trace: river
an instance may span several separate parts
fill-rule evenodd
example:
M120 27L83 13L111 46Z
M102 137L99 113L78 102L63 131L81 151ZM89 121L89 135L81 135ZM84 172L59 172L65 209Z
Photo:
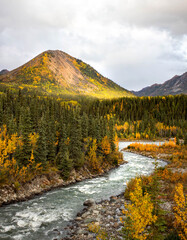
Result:
M124 191L127 181L139 174L148 175L154 170L153 159L143 156L128 152L123 152L124 159L129 162L113 170L104 176L80 182L67 187L56 189L30 200L6 206L0 208L0 239L6 240L10 240L14 239L19 240L37 240L39 239L44 240L61 239L63 235L63 228L67 225L70 220L74 219L77 213L83 209L83 202L87 199L92 198L98 201L108 198L113 195L117 195ZM119 145L120 150L129 145L132 142L120 142ZM164 166L167 164L163 161L159 161L159 166Z

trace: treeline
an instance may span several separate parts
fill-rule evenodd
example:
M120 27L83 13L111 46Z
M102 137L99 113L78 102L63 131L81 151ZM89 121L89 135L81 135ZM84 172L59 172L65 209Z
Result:
M12 176L17 179L20 171L25 176L30 175L30 179L36 171L45 171L54 167L60 171L64 179L68 178L70 173L73 168L78 169L85 166L94 172L101 172L109 166L118 165L121 158L116 146L118 138L135 139L153 139L159 137L171 137L184 138L187 127L186 122L186 106L187 96L183 95L178 96L158 97L124 98L109 100L98 100L80 97L75 99L66 99L61 97L43 96L31 92L29 93L24 90L14 90L1 88L0 97L0 132L1 136L0 157L0 178L2 182L6 179L12 179ZM11 168L13 171L10 178Z
M121 160L121 156L118 152L116 147L117 137L115 133L114 123L113 119L109 119L103 116L98 115L94 116L81 111L81 104L76 101L69 101L67 102L60 98L44 97L34 95L30 96L23 94L21 90L16 93L8 90L0 95L0 131L1 135L0 158L0 179L2 183L10 180L20 179L20 174L24 175L24 179L27 174L32 177L32 168L42 169L44 171L52 167L59 168L64 179L68 178L70 173L73 168L78 169L85 166L93 172L100 172L108 167L117 165Z
M179 95L177 96L153 97L127 98L123 98L110 100L100 101L94 101L89 105L83 107L83 111L85 111L88 115L92 114L94 116L98 115L101 116L106 116L109 118L113 118L116 125L116 130L119 138L149 139L153 139L159 137L173 137L184 138L185 133L187 128L187 115L186 111L187 101L187 95Z

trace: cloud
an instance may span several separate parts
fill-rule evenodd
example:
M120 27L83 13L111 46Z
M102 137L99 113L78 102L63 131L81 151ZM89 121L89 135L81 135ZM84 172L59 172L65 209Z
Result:
M181 74L186 71L187 65L187 0L158 0L154 1L144 0L118 0L114 1L110 0L54 0L1 0L0 17L0 69L6 68L12 69L17 67L34 57L43 51L50 49L59 49L87 62L97 69L101 73L126 88L136 90L156 82L162 82L170 78L176 74Z
M187 28L187 13L186 15L187 7L187 0L157 0L153 1L147 0L117 0L113 1L112 8L110 5L110 14L108 14L108 11L104 11L105 16L103 17L100 13L100 20L105 19L105 23L110 22L111 19L120 23L134 26L147 27L154 27L160 29L166 30L175 34L186 34ZM95 15L96 17L96 12Z

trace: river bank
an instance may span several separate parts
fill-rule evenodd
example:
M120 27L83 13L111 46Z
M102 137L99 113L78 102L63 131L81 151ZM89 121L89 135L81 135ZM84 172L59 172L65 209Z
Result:
M0 207L4 205L6 205L17 202L24 201L34 198L35 196L40 195L53 189L67 186L74 183L82 181L88 179L90 179L101 176L105 174L116 167L112 166L109 166L108 168L101 171L100 173L96 174L91 173L86 167L81 168L80 170L76 172L75 170L72 171L68 180L64 181L58 172L50 172L50 173L37 176L35 178L28 182L21 184L17 187L14 186L14 184L10 185L7 185L0 188ZM155 157L150 154L145 152L146 153L142 153L142 156L153 157ZM126 149L123 150L135 153L140 154L139 152L133 151ZM121 140L118 142L128 142L128 140ZM124 159L121 163L122 164L127 163ZM142 142L139 140L135 141L134 139L133 142ZM145 141L148 142L152 142L149 140ZM161 159L163 158L159 157L157 157Z
M123 218L122 209L124 209L124 193L117 196L111 196L109 200L105 200L97 203L92 200L88 200L83 204L88 206L85 207L81 213L78 213L76 218L66 227L67 235L66 237L62 238L62 240L89 240L96 239L96 235L100 234L104 236L108 239L122 239L122 234L121 232L123 225L120 220L120 218Z
M77 216L74 220L70 222L66 229L68 235L60 240L95 240L99 234L106 237L102 239L123 239L123 235L122 231L123 225L119 219L125 217L123 213L122 214L122 209L124 209L124 203L128 204L129 200L125 199L124 192L119 195L110 197L110 200L105 200L97 203L97 202L90 201L90 205L83 209L83 211L77 214ZM171 161L169 161L170 155L166 153L161 154L157 153L158 154L153 154L150 152L139 152L132 149L124 148L123 151L128 152L134 153L139 155L148 157L153 159L155 158L160 159L168 163ZM162 204L160 205L163 210L167 212L169 218L173 220L173 215L172 213L173 209L173 205L171 201L163 199Z
M115 168L117 168L113 166L108 166L108 167L100 172L101 173L95 174L91 173L86 167L81 168L79 171L72 170L72 171L68 180L66 181L63 180L59 173L55 172L50 173L37 176L31 181L21 184L17 189L13 184L10 186L5 186L0 188L0 207L4 205L8 205L9 204L28 200L51 190L57 188L68 186L77 182L83 181L83 180L95 178L103 175L107 173L111 170ZM121 162L121 164L127 163L126 162L126 161Z

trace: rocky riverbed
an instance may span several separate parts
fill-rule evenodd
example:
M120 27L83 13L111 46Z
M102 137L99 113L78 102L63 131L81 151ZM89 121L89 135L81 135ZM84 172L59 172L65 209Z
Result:
M119 195L110 197L110 200L106 200L96 203L91 199L84 203L86 206L82 212L77 214L77 216L66 228L67 233L68 233L66 237L62 238L62 240L87 240L96 239L97 234L102 233L106 235L111 239L115 238L116 239L122 239L122 229L123 225L120 220L121 216L123 218L122 210L124 207L124 193ZM89 230L89 226L96 228L94 229L99 229L98 233Z

